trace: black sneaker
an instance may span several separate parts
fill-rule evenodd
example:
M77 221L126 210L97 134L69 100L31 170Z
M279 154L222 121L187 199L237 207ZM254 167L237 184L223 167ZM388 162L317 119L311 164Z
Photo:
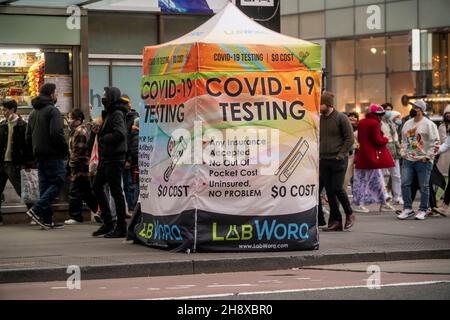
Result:
M116 227L114 230L109 233L105 234L104 238L124 238L127 236L127 232L126 227Z
M44 228L47 229L60 229L64 228L64 224L60 223L50 222L52 223L42 223L44 224Z
M97 231L93 232L92 236L97 237L105 235L111 232L114 228L114 224L112 223L106 223L108 224L103 224Z
M43 228L47 228L47 227L38 215L31 209L29 209L26 213L34 222Z

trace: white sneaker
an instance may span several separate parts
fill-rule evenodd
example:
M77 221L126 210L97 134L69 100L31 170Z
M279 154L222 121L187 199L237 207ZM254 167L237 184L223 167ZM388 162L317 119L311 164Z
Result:
M414 211L411 209L404 209L401 214L400 214L396 217L401 220L404 220L409 218L413 216L414 215Z
M69 225L73 225L82 224L82 223L74 219L71 219L64 221L64 224Z
M37 225L37 223L33 220L31 220L30 225Z
M382 212L391 212L397 210L389 204L387 203L388 204L381 205L379 211Z
M328 209L324 207L322 207L322 210L324 214L330 214L330 213Z
M352 206L352 211L362 213L366 213L370 212L370 210L361 205L359 206Z
M394 200L393 204L396 205L403 205L404 203L404 201L400 198L398 198Z
M419 212L415 215L415 219L418 220L425 220L426 215L427 215L426 211L417 211Z

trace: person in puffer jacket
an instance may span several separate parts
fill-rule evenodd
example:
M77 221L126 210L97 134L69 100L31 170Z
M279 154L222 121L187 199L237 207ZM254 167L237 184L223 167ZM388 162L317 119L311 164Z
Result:
M97 134L99 163L96 176L94 180L93 187L94 192L97 197L101 211L101 217L104 223L98 230L93 233L94 237L103 236L106 238L121 238L126 237L126 209L124 193L122 187L122 177L126 158L127 148L127 144L126 115L128 111L127 105L121 98L121 93L119 89L114 87L105 87L102 99L102 103L105 109L102 113L103 122L101 128L93 130L93 134ZM109 204L104 189L105 184L109 185L116 209L117 218L117 222L115 226L114 225Z

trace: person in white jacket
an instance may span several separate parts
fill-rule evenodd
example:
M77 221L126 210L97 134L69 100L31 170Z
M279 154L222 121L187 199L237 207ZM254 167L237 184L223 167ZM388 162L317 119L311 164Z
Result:
M400 158L401 160L400 149L400 144L399 137L397 131L397 126L395 122L399 118L401 122L401 114L396 111L386 111L385 117L382 119L381 126L384 136L388 138L389 142L388 141L387 147L390 153L393 158L396 166L388 169L387 170L391 179L391 190L393 197L393 203L403 205L401 189ZM389 206L382 207L382 211L391 211L396 210Z
M449 155L448 151L450 150L450 103L444 110L443 118L443 122L440 127L444 127L446 131L446 136L443 142L440 146L438 152L440 156L439 161L441 161L441 158L445 155ZM447 216L449 214L450 196L450 183L447 183L444 196L443 206L439 208L436 208L436 211L443 216ZM448 172L450 173L450 166L449 164ZM450 174L449 177L450 180Z

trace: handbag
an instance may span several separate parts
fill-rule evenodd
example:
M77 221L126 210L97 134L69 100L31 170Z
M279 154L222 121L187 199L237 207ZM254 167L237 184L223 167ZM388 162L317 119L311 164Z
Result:
M35 202L39 200L39 186L38 169L23 169L20 171L21 177L21 198L24 203L30 203Z

